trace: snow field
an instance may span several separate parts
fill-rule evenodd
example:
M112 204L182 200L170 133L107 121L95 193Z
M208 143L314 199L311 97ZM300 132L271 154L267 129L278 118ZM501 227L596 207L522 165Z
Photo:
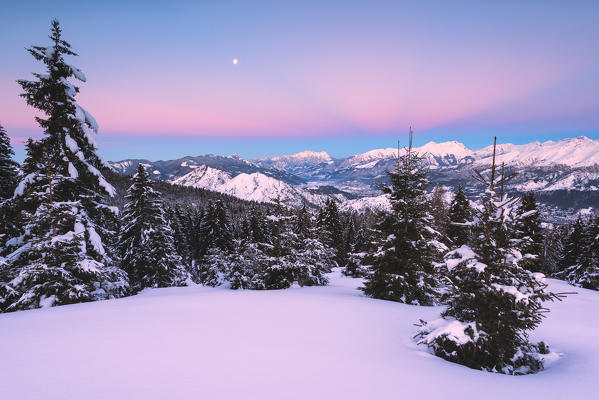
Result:
M418 307L363 297L357 289L361 280L343 277L334 271L329 287L294 288L278 291L233 291L222 288L189 287L147 290L136 296L114 300L5 314L0 315L0 352L3 362L0 378L0 392L3 399L352 399L593 399L599 366L599 293L572 287L560 281L550 280L553 291L578 291L562 302L548 304L553 311L532 336L533 341L543 340L564 356L538 374L525 376L508 376L472 370L434 357L412 340L418 319L431 320L439 314L441 307Z

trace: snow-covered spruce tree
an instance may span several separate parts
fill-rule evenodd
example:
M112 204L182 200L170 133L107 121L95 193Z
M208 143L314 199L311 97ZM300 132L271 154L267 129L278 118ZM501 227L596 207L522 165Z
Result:
M293 222L293 229L297 234L299 241L299 247L291 250L295 259L294 270L294 280L301 286L320 286L329 284L326 276L337 264L335 260L336 255L335 250L319 240L318 229L314 216L304 208L297 213Z
M18 165L12 158L14 154L9 138L4 128L0 124L0 257L5 251L5 241L11 236L15 236L19 229L17 220L16 205L12 199L18 178Z
M234 251L233 230L224 203L220 200L209 203L201 222L200 231L201 244L203 248L202 256L198 263L197 268L193 271L194 280L208 286L218 286L222 284L229 255Z
M290 287L293 283L295 279L296 257L296 249L300 248L299 239L292 226L292 216L289 210L281 204L279 196L275 201L275 205L274 212L267 216L267 219L272 226L271 231L272 233L271 246L267 254L269 258L265 269L262 273L262 281L265 289L285 289Z
M14 154L9 138L4 127L0 124L0 201L12 198L14 190L16 186L18 177L18 164L13 160Z
M231 289L265 289L264 284L264 273L270 264L272 259L267 253L271 247L266 218L254 204L252 204L246 217L242 222L241 239L235 240L234 249L233 251L225 255L222 267L224 271L224 280L229 283Z
M256 205L252 204L249 209L247 218L243 221L242 236L245 241L259 244L262 246L269 241L268 225L266 222L266 218Z
M471 235L470 226L473 218L470 204L463 191L463 187L459 184L458 190L450 205L448 214L449 218L449 224L447 228L447 236L451 243L451 247L457 248L468 243Z
M586 237L586 227L581 215L578 215L577 219L569 227L568 232L565 237L563 247L563 253L560 262L560 270L562 271L576 265L580 265L584 253L583 249L587 248Z
M581 239L578 243L578 251L580 254L576 259L575 263L556 275L557 278L563 279L576 286L588 289L599 290L599 214L593 218L590 218L588 222L584 227ZM572 236L567 243L570 251L574 243Z
M516 232L514 226L518 217L513 208L518 199L505 197L503 186L511 177L504 177L503 172L498 177L493 156L490 178L478 173L477 177L487 188L473 228L472 247L463 246L448 253L445 258L449 278L451 282L447 308L442 313L442 318L428 322L422 321L418 335L420 344L425 344L439 357L476 369L509 374L526 374L535 372L543 368L543 358L540 353L548 352L544 344L534 345L529 342L527 332L537 327L546 311L542 302L559 297L547 291L543 275L525 270L519 264L522 258L518 249L518 240L514 240Z
M526 269L533 272L537 272L541 271L543 260L543 244L542 237L543 229L541 225L541 221L534 192L531 191L523 195L517 211L518 217L516 225L517 232L516 236L520 240L519 249L523 256L521 262L521 266Z
M205 213L204 208L200 207L199 208L191 211L189 217L188 226L190 230L190 240L191 262L192 271L195 271L197 266L198 262L201 258L203 250L203 240L201 236L201 229L202 223Z
M160 198L161 194L152 187L148 174L140 163L125 197L125 204L121 218L121 230L119 236L119 252L121 267L128 273L131 291L135 293L145 288L184 286L189 282L190 277L176 249L174 242L174 233L167 219L164 206Z
M64 57L76 55L61 37L61 30L57 21L53 21L50 38L53 43L48 47L34 46L28 49L35 59L44 63L46 69L45 73L34 73L36 81L19 80L27 104L41 111L46 117L35 117L46 135L37 143L30 142L23 169L25 174L17 186L14 198L18 201L24 226L21 235L11 241L16 247L7 257L7 263L0 286L3 311L10 311L118 297L127 292L127 274L114 266L110 253L110 243L115 234L109 227L116 218L114 209L106 205L104 196L114 194L114 189L102 176L103 163L98 156L93 135L98 129L94 118L76 103L75 97L79 89L68 80L73 77L85 82L85 77L81 71L65 62Z
M191 260L190 231L187 216L180 206L176 205L173 207L166 207L165 209L167 221L168 221L172 229L175 248L177 253L181 258L183 263L186 267L187 270L190 270Z
M340 219L339 212L336 202L330 198L326 198L324 207L320 210L317 223L321 234L321 239L325 245L335 250L335 260L339 266L344 265L347 259L347 255L345 252L345 247L343 241L343 231Z
M387 172L391 182L390 185L382 187L383 192L388 195L391 205L391 212L380 212L376 226L378 239L374 245L374 250L368 257L369 272L362 289L367 296L417 305L431 305L436 303L440 295L439 273L436 266L446 248L439 240L440 234L432 228L433 220L430 214L430 202L425 195L429 183L422 157L412 151L410 134L410 144L405 153L397 156L396 170Z
M356 215L351 215L349 219L347 231L345 237L346 251L348 258L342 272L344 275L354 277L362 277L366 276L366 269L364 266L364 259L367 253L364 250L365 243L364 234L364 229L356 227Z
M567 226L559 225L550 225L544 230L543 239L543 253L541 271L546 275L551 276L560 271L560 264L564 249L564 242L567 232Z

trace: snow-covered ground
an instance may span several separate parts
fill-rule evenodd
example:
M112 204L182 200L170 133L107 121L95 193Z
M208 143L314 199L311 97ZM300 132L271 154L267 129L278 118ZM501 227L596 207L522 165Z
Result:
M0 315L0 399L394 399L596 399L599 360L599 293L571 287L560 281L550 281L553 291L579 291L562 302L549 304L552 312L532 336L532 340L544 340L564 356L540 374L516 377L477 371L436 358L414 344L415 322L436 317L441 308L411 306L363 297L356 288L361 282L332 273L329 287L295 288L279 291L236 291L196 287L151 290L130 298Z

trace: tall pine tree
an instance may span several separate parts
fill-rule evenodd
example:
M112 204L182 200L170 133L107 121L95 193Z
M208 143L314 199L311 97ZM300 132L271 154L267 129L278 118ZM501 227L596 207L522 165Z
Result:
M345 265L347 259L347 255L343 239L343 231L340 219L339 211L336 203L332 198L327 198L324 206L319 213L318 220L318 225L320 229L320 234L323 244L335 250L335 260L339 266Z
M8 255L0 289L3 310L9 311L124 296L128 287L125 272L115 267L110 253L116 218L113 208L106 205L105 195L114 195L114 189L104 178L101 171L105 166L96 153L94 134L99 130L93 117L76 103L75 98L80 89L70 82L71 77L85 82L85 76L80 70L66 62L64 57L76 55L62 38L59 21L53 20L50 38L52 43L49 47L35 46L27 49L35 59L42 62L46 68L45 73L34 73L35 81L19 80L26 103L46 115L35 118L44 131L44 137L38 143L30 142L24 168L25 175L16 187L15 196L21 210L24 228L18 237L13 238L14 250Z
M387 171L391 184L382 188L383 192L388 195L391 205L391 212L383 212L378 218L376 227L379 237L375 245L374 252L370 254L367 261L371 268L362 289L366 295L376 298L397 301L409 304L428 305L436 303L440 295L438 273L435 263L441 258L441 252L447 248L439 242L440 234L432 228L433 220L430 214L430 203L426 196L426 191L429 184L422 157L412 151L410 130L410 143L404 155L398 153L396 168L393 172Z

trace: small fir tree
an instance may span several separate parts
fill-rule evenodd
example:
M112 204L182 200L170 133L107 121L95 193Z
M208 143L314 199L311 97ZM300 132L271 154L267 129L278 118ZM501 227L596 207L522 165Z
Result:
M465 365L472 368L508 374L525 374L535 372L543 368L543 356L539 353L547 351L545 344L536 345L529 343L527 332L539 325L546 310L542 302L558 298L555 294L549 293L542 274L534 274L518 265L522 258L519 251L515 228L519 215L512 210L518 200L504 196L504 185L511 177L504 177L502 166L500 178L496 170L494 156L489 178L478 173L477 177L487 188L473 231L472 247L463 246L448 253L445 258L448 278L451 282L447 308L442 313L442 319L426 322L422 321L418 335L420 344L426 344L433 353L447 360Z

